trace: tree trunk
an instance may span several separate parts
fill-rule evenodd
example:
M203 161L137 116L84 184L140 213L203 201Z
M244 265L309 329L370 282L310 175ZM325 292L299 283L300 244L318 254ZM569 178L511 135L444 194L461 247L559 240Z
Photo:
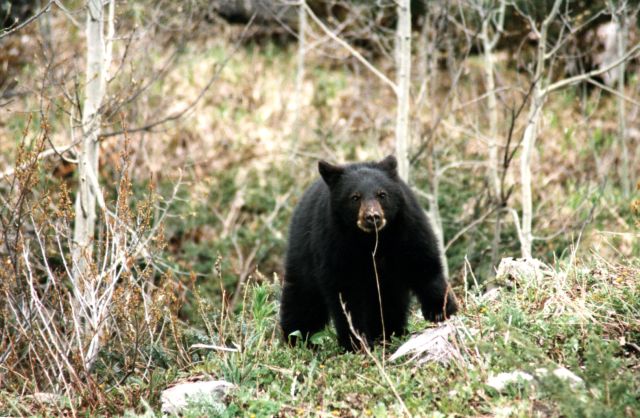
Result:
M491 186L495 204L499 205L502 198L499 170L497 139L498 133L498 116L497 99L495 89L495 82L493 48L489 39L487 24L483 24L483 31L482 35L484 54L485 84L486 88L488 113L489 113L488 152L489 168L488 179ZM495 223L491 254L491 264L489 276L493 276L493 266L497 265L501 238L501 231L500 224L502 215L500 210L495 210Z
M629 164L629 156L626 131L626 115L625 88L625 74L626 66L624 61L617 67L617 88L619 93L617 98L618 116L618 137L620 142L622 162L620 175L622 188L625 197L629 196L631 192L631 184ZM616 43L618 59L625 56L627 47L628 25L624 5L618 11L612 10L612 16L617 28L616 37Z
M107 75L111 59L111 41L113 36L114 2L109 2L109 16L105 16L102 0L88 0L86 28L87 52L85 98L82 113L82 141L79 156L79 186L75 203L75 219L72 250L74 285L79 287L78 291L82 293L85 301L89 306L93 306L91 302L95 294L92 284L93 247L94 232L96 219L96 206L97 196L100 192L98 182L99 138L101 119L100 108L105 95ZM84 365L89 369L98 351L100 336L92 332L100 328L99 323L103 318L96 318L95 312L85 312L80 314L87 329L87 335L92 335ZM110 36L106 38L104 27L106 21Z
M537 84L534 90L523 138L520 163L522 198L521 255L524 259L532 256L532 244L533 240L532 229L533 209L532 198L531 175L531 160L537 136L537 129L543 106L544 98L540 87Z
M539 120L542 114L542 110L547 93L545 75L545 63L548 58L547 53L548 29L550 24L558 13L563 0L555 0L552 9L541 25L538 35L537 57L532 82L535 83L532 94L527 122L524 133L520 160L522 211L521 240L521 254L524 259L532 256L532 246L533 238L532 229L533 211L531 177L531 160L536 139Z
M409 128L410 92L411 70L411 23L410 0L399 0L397 4L398 24L397 22L396 45L397 91L396 146L396 155L398 162L398 171L401 178L408 182L409 180L409 156L408 152L410 135Z
M499 172L497 140L498 132L498 114L497 99L495 89L495 73L493 49L495 43L490 38L488 25L489 20L487 18L483 23L481 35L483 46L484 70L484 74L486 90L489 121L488 144L489 172L489 178L493 193L496 199L499 199L501 194L501 186Z
M303 97L305 70L306 37L305 39L307 23L307 16L305 6L305 0L300 0L300 4L298 8L298 45L297 62L296 85L296 125L300 122L302 104L303 102Z
M295 96L293 100L294 106L293 110L294 114L293 123L291 133L291 139L290 156L292 160L298 152L299 142L303 119L302 116L302 111L304 100L305 56L306 58L306 35L307 21L306 0L299 0L298 7L298 40L297 63L295 86ZM295 170L296 168L294 164L290 164L290 170Z
M499 118L498 111L495 78L495 58L493 52L503 30L506 2L502 0L498 10L496 31L491 37L490 30L491 16L495 10L488 10L488 16L483 16L481 32L481 37L483 48L485 85L487 97L487 108L489 115L488 144L488 160L489 164L488 179L496 205L502 204L502 196L500 170L498 156L498 122ZM495 213L494 237L492 242L490 271L488 276L492 277L494 272L493 266L497 265L501 240L501 221L502 211L498 209Z

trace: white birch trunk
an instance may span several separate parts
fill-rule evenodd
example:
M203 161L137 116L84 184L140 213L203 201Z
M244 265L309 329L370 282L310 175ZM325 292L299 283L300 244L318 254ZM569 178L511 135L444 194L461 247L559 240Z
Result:
M495 59L493 50L499 39L503 29L506 1L502 0L498 11L497 26L493 35L490 34L491 19L487 17L483 21L481 31L481 37L483 48L484 68L484 72L489 118L488 152L489 164L489 180L496 198L499 198L501 194L501 186L499 173L498 150L497 138L498 134L498 121L499 119L497 101L497 97L495 89ZM493 9L488 14L493 14Z
M300 0L300 4L298 7L298 18L299 22L298 33L298 46L297 63L296 86L296 125L300 122L302 104L303 102L303 97L305 70L304 66L305 64L306 40L305 36L307 24L307 16L305 6L305 0Z
M410 92L411 70L411 23L410 0L399 0L397 3L397 14L398 20L396 38L396 48L397 88L396 149L396 155L398 162L398 173L403 180L409 182L409 156L408 152L410 135L409 128Z
M495 90L494 65L494 59L492 51L488 41L486 43L483 39L483 44L485 44L484 61L485 79L485 83L487 91L487 104L489 116L488 148L489 168L489 178L493 193L497 199L501 194L501 188L499 172L497 137L498 133L498 117L497 100Z
M495 46L500 38L503 27L506 4L506 0L501 0L498 12L497 24L493 36L490 33L490 27L491 19L487 17L484 18L481 30L481 38L483 46L484 68L485 83L487 98L487 106L489 117L488 144L487 143L489 166L488 178L496 203L500 200L502 195L498 154L498 122L499 118L498 111L495 81L495 58L493 52ZM494 234L491 253L491 267L497 263L501 238L501 211L497 209L495 219ZM488 274L492 275L494 270L492 268ZM492 9L489 14L493 13Z
M540 117L542 113L542 109L544 97L541 93L540 89L536 85L531 102L528 118L523 137L520 164L522 205L521 246L521 256L528 259L532 254L532 244L533 240L532 227L533 211L531 177L531 160L537 136L537 130Z
M96 296L92 274L94 233L96 218L96 201L100 192L98 183L99 137L101 120L100 109L105 94L107 77L111 59L111 41L113 37L114 11L114 1L109 2L107 17L101 0L88 0L86 28L87 52L85 98L82 111L82 141L79 157L79 186L75 204L75 218L72 255L73 261L73 283L81 293L84 301L89 307L97 308L97 303L93 303ZM96 331L101 328L101 323L104 318L93 309L88 308L78 313L85 327L86 335L92 336L85 358L85 368L90 368L98 352L100 343L100 333ZM105 21L109 34L105 35Z
M623 191L625 197L629 196L631 192L631 183L629 165L629 155L626 131L626 115L625 88L625 78L626 64L624 60L617 68L617 88L619 93L617 98L618 118L618 136L621 147L622 160L620 177ZM613 18L617 28L616 39L617 53L618 59L625 57L627 46L628 27L624 5L619 11L612 11Z
M422 99L430 97L429 94L429 55L429 10L427 5L426 10L421 18L422 20L422 25L420 34L416 44L417 54L417 61L416 72L420 81L420 91L417 101L419 104Z
M547 59L547 45L548 27L558 13L562 0L555 0L549 15L544 20L538 33L538 41L536 65L533 80L535 84L532 94L527 122L524 133L520 161L522 213L521 236L521 254L523 258L529 258L532 254L533 235L532 231L533 211L531 177L531 160L537 137L537 130L543 107L548 91L545 87L546 81L544 77L545 73L545 63Z
M305 57L306 55L306 48L307 8L305 0L299 0L298 5L298 42L297 63L295 85L295 96L293 99L293 118L291 134L290 158L293 159L298 151L300 134L302 125L302 111L304 100ZM295 170L295 164L290 165L290 170Z

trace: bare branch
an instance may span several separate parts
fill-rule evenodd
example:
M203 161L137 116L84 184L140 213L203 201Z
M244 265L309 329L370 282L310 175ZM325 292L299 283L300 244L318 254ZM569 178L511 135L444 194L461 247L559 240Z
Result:
M145 131L150 131L154 128L165 123L177 120L181 118L188 112L192 110L200 101L218 78L223 70L231 59L239 49L243 42L249 29L255 20L256 15L255 13L246 25L239 39L230 54L218 65L216 70L206 85L192 102L184 108L179 111L164 118L154 121L142 126L134 128L127 128L126 133L133 133ZM98 136L100 141L110 137L120 135L125 133L125 130L120 130L102 133Z
M41 8L38 12L20 24L11 28L7 29L0 34L0 40L7 36L23 28L40 17L44 13L50 10L51 3L53 3L53 0L49 0L45 6Z
M37 155L35 159L38 160L43 159L56 154L61 156L67 152L80 143L80 140L75 141L75 142L57 149L52 144L52 148L46 150L41 152ZM21 165L17 167L13 167L6 170L0 174L0 181L5 179L14 175L16 171L22 170L28 167L32 163L31 161Z
M65 16L78 28L81 28L82 26L78 20L76 20L71 11L65 7L63 3L59 0L54 0L56 5L63 11Z
M639 55L640 51L640 43L638 43L623 56L608 65L604 67L558 81L541 90L544 95L564 87L584 81L586 81L590 78L604 73Z
M574 34L578 32L587 27L598 19L601 15L605 13L605 10L600 10L592 16L589 19L582 23L577 27L570 29L570 33ZM549 58L559 51L571 38L571 36L567 36L565 37L561 37L553 48L546 54L545 59Z
M640 106L640 102L626 95L622 94L614 89L592 78L587 78L585 81L594 85L605 91L606 91L636 106Z
M493 206L495 207L492 208L480 217L476 219L463 228L459 231L448 241L444 247L444 251L447 251L452 244L468 231L473 228L477 225L482 222L489 216L496 211L497 207Z
M348 43L333 33L315 14L306 2L304 6L308 14L317 25L332 39L348 51L359 61L382 81L389 86L396 95L398 94L398 86L373 65Z

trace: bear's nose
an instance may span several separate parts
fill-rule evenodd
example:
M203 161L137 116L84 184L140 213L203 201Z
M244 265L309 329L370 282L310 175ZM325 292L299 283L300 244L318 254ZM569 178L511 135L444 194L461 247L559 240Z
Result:
M366 222L372 224L376 226L380 224L381 219L381 215L379 213L375 212L368 212L365 216L365 218Z

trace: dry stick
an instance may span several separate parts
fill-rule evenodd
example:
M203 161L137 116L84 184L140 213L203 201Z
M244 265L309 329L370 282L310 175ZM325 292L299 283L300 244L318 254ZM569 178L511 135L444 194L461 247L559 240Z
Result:
M298 48L296 82L296 115L295 119L297 123L299 123L301 114L300 113L302 105L302 97L304 85L305 73L304 75L305 59L305 48L306 40L305 33L307 24L306 21L305 0L300 0L298 19L299 19L298 42L299 40Z
M35 310L42 324L44 331L38 327L38 331L41 335L42 339L47 347L47 349L56 362L62 375L62 370L64 366L75 384L81 388L83 381L77 373L70 361L65 349L59 345L62 343L59 340L58 335L53 333L49 324L43 313L44 306L38 296L33 283L33 276L29 259L29 249L26 245L22 253L27 271L27 276L30 293L30 299L34 302ZM66 387L66 380L63 379Z
M496 74L494 59L494 49L503 31L506 0L501 0L498 15L498 20L492 37L489 33L491 16L495 11L491 9L482 24L482 31L481 38L483 47L485 78L487 90L487 103L489 114L488 159L489 163L487 176L496 200L497 201L502 194L499 172L498 138L498 110L497 95L495 91L496 78ZM494 232L491 254L491 266L495 265L498 255L499 247L501 240L501 230L500 225L501 219L500 212L497 210L495 219ZM493 272L490 268L489 275Z
M218 253L214 266L216 277L220 287L221 311L218 328L219 341L226 341L226 325L230 317L230 312L232 311L228 294L224 286L222 271L222 256ZM213 329L209 332L214 336Z
M386 351L385 343L386 339L385 326L383 314L383 309L381 297L381 293L379 279L375 257L377 252L379 236L378 235L378 229L376 225L375 230L375 245L372 254L372 259L375 277L377 290L378 299L380 311L380 316L382 328L383 348L382 359L383 357L383 365L385 360L385 349Z
M346 304L343 299L341 294L339 294L340 304L348 324L351 332L360 343L365 352L372 360L389 386L392 392L400 404L405 416L411 417L412 416L396 389L381 363L372 353L365 340L355 329L351 317L346 308Z

